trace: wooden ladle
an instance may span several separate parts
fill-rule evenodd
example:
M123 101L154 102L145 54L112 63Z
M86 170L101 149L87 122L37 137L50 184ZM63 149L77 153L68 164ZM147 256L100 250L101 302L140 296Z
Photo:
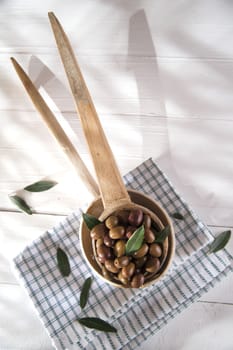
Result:
M105 135L90 95L68 39L61 25L53 13L49 13L49 17L60 54L69 82L85 136L93 162L97 177L101 196L104 206L104 211L101 215L102 220L109 216L112 212L117 210L122 207L131 208L135 208L136 205L132 202L126 189Z
M101 198L103 203L103 210L98 216L101 221L105 219L112 213L118 210L130 210L140 207L144 213L148 213L161 230L164 226L160 219L147 207L137 204L132 201L124 184L113 155L103 130L93 103L71 46L67 37L61 25L58 20L51 11L49 17L56 41L59 52L64 66L79 116L95 169L100 191ZM164 245L165 259L168 251L168 240L165 240Z

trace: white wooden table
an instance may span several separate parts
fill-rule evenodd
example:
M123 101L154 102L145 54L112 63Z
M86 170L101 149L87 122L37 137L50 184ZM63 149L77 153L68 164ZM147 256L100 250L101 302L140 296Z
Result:
M60 1L0 0L0 107L1 113L0 146L0 184L1 190L0 221L0 349L19 350L52 350L50 341L23 289L19 285L11 269L11 259L31 241L89 199L89 195L31 103L14 71L9 56L13 56L20 62L43 93L50 106L66 124L65 128L75 144L88 167L93 170L62 66L57 52L47 16L48 11L54 11L62 23L71 40L97 109L100 118L122 174L128 171L149 157L153 157L170 178L177 189L216 234L233 226L233 193L232 189L233 163L233 1L204 0L200 1L162 0L121 1L113 0L74 0ZM195 349L228 350L233 349L233 276L230 275L211 291L168 324L165 328L142 345L141 349L161 349L166 350ZM31 183L48 176L60 183L53 190L27 198L37 214L30 216L22 213L7 199L9 194ZM228 248L233 253L232 239Z

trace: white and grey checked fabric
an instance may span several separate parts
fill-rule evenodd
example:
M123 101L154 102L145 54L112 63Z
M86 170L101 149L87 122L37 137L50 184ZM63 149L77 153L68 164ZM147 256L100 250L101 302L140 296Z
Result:
M39 315L51 338L54 345L57 349L123 349L134 349L150 336L160 329L170 320L198 298L224 276L233 269L232 264L232 258L226 250L210 255L206 254L207 245L212 239L211 233L174 189L171 184L151 158L143 163L124 177L127 187L144 192L160 202L170 214L180 212L184 217L183 221L174 221L176 237L176 252L172 267L167 275L158 283L145 289L121 289L110 286L93 275L94 280L87 305L84 311L80 310L79 303L80 290L86 278L92 275L81 254L78 234L81 211L76 212L69 216L65 220L36 240L14 259L16 270L30 296ZM99 317L109 322L117 328L117 334L104 333L83 327L76 321L76 317L88 317ZM58 246L65 250L69 256L72 272L67 278L62 277L56 265L56 250Z

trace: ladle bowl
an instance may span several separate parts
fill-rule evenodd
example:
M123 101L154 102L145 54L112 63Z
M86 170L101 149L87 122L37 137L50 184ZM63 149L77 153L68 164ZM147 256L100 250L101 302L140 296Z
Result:
M170 233L164 242L166 249L165 259L164 260L159 271L148 279L145 279L145 283L140 287L143 288L155 283L161 279L167 272L172 262L174 256L175 246L175 239L174 230L172 222L165 209L161 207L161 205L150 197L140 192L133 190L128 190L128 193L132 202L135 203L141 207L143 207L153 213L158 219L157 224L159 220L165 228L168 224L170 228ZM90 235L90 231L87 227L84 221L82 219L79 232L82 253L87 263L93 272L99 277L106 282L116 287L120 287L125 288L125 286L119 282L115 280L110 280L103 276L102 270L99 263L97 262L96 255L94 247L93 242ZM98 218L100 217L104 210L103 201L102 203L101 197L97 197L88 207L86 212Z

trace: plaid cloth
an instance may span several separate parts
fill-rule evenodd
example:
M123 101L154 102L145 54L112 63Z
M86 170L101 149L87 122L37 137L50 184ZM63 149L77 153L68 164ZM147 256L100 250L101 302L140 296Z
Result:
M171 184L152 159L148 159L124 177L125 184L130 188L144 192L160 202L169 214L180 212L184 217L183 221L174 220L176 236L176 251L173 264L168 273L162 280L153 286L143 289L127 289L115 288L111 286L94 276L88 303L82 312L79 306L80 291L86 278L93 274L85 262L81 254L78 233L81 215L81 210L69 215L65 220L36 240L14 259L15 267L20 279L28 292L43 323L52 339L53 345L58 349L134 349L150 336L160 329L170 320L198 298L224 276L233 269L232 264L233 259L226 250L210 255L206 255L207 245L213 238L211 233L174 189ZM118 332L113 334L96 331L82 326L76 321L76 317L98 317L107 321L117 328ZM65 250L69 257L72 273L66 278L62 277L56 265L56 250L58 246Z

